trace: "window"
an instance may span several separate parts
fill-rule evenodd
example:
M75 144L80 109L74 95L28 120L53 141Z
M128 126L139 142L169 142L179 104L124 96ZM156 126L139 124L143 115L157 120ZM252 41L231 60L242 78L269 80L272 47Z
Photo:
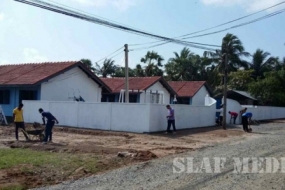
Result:
M10 91L8 90L0 90L0 104L10 104Z
M37 100L37 91L31 90L20 90L19 96L19 100L20 104L23 100Z
M157 93L151 93L151 97L149 98L151 98L150 103L162 104L163 102L163 94Z
M115 102L115 96L117 95L113 94L103 94L101 100L101 102Z
M129 103L137 103L137 99L138 95L136 94L129 94Z
M191 99L187 97L185 98L177 98L177 104L187 104L187 105L191 104L190 100Z

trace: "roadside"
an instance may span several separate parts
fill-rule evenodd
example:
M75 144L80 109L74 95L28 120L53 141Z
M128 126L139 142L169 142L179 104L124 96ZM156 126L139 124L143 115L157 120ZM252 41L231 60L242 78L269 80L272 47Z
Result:
M134 190L139 189L156 189L160 190L169 189L179 189L183 190L194 189L262 189L285 189L285 174L280 172L274 173L258 173L244 174L240 173L236 174L233 173L234 167L231 162L226 162L225 166L220 173L188 173L184 172L180 173L173 173L173 160L176 156L184 158L191 157L195 159L194 168L201 167L201 162L204 157L212 158L217 157L225 157L230 160L234 157L244 158L245 157L274 157L278 159L284 156L285 148L284 144L285 136L285 132L284 121L275 121L271 123L265 123L258 126L254 126L253 133L248 136L236 139L232 138L231 141L224 142L208 147L175 155L170 155L163 158L150 161L129 167L123 168L99 175L83 178L77 181L71 181L55 186L37 189L40 190L79 189L90 190L94 189L98 190L109 189L130 189ZM215 163L211 159L211 165Z
M179 131L177 135L153 134L139 134L116 132L101 131L60 127L55 127L53 137L54 143L43 145L39 142L35 141L30 142L20 141L18 142L14 141L14 127L0 127L0 189L6 187L11 189L15 188L22 189L57 184L65 181L74 180L96 174L102 174L117 168L124 167L158 158L161 158L170 155L193 151L206 147L213 146L219 143L252 137L252 134L245 134L239 127L230 129L225 131L217 127ZM118 152L127 152L132 153L133 157L117 157ZM23 141L23 136L20 132L20 137ZM14 158L20 158L15 160Z

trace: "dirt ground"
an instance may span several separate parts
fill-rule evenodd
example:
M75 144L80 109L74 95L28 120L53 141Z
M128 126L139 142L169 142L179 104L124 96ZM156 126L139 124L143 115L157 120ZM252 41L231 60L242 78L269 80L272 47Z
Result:
M138 134L119 132L114 132L93 130L70 128L55 126L53 133L53 142L43 146L40 141L34 141L26 142L22 133L19 131L20 141L15 141L13 126L0 127L0 128L0 148L25 148L38 151L46 151L58 153L70 153L78 156L85 154L92 155L96 155L99 160L98 163L101 169L94 173L83 170L79 172L72 173L67 178L62 178L60 173L53 173L47 174L45 169L45 175L53 176L52 180L46 182L44 178L39 177L44 172L39 169L36 175L23 174L18 168L0 170L0 186L10 182L6 179L13 179L13 183L23 184L27 187L34 187L59 183L66 180L74 179L104 172L120 167L127 166L136 163L166 156L171 154L182 153L186 151L193 151L206 146L213 146L214 144L243 137L246 138L252 135L247 134L242 131L240 126L226 130L223 130L218 127L205 128L179 131L176 135L163 133L151 134ZM118 152L125 152L136 153L131 157L117 157ZM26 125L27 129L32 125Z

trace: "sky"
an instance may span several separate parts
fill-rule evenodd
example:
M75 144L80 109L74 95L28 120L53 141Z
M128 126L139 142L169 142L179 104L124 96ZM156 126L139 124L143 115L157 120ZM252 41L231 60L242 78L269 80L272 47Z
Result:
M120 48L125 44L129 44L129 49L152 46L148 44L138 46L130 45L158 41L155 39L121 31L63 15L27 5L11 0L0 0L0 64L12 64L46 62L71 61L84 59L89 59L94 63ZM223 23L263 9L283 1L284 0L53 0L58 3L83 11L98 17L106 19L141 30L168 37L175 37L218 25ZM233 33L242 41L246 51L252 53L258 48L268 52L273 56L285 57L285 12L276 16L242 27L207 36L188 39L189 41L216 45L221 45L222 39L227 33ZM175 52L180 52L185 46L169 43L165 45L143 50L129 52L129 65L132 69L148 51L155 51L163 57L165 65L169 58L173 57ZM243 20L211 30L206 32L219 30L263 16L285 7L285 3L277 8L268 10ZM118 50L118 55L113 58L117 65L124 65L124 53ZM195 48L189 47L192 52L202 55L204 50ZM43 0L51 3L50 0Z

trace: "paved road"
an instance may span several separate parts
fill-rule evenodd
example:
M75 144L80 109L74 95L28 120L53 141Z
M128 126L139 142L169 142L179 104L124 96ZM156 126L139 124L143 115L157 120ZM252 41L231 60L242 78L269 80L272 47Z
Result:
M192 189L243 189L285 189L285 174L280 171L273 173L235 173L234 162L233 158L257 157L259 158L272 157L276 158L280 162L281 157L285 157L285 123L270 123L268 124L263 124L259 126L255 126L253 135L236 141L233 141L198 150L177 155L169 156L162 159L155 160L126 168L122 168L105 174L91 177L72 182L68 182L55 186L41 189L55 190L64 189L79 189L92 190L96 189L100 190L111 189L129 189L133 190L140 189L156 189L160 190L171 189L187 190ZM214 170L214 157L223 157L227 159L220 173L205 173L205 169L200 173L189 173L185 172L179 173L173 173L173 158L180 157L185 158L190 157L194 159L193 168L197 168L201 166L201 161L206 158L209 158L211 169ZM259 169L267 170L265 164L260 164ZM285 161L284 163L284 171L285 169ZM250 172L252 168L250 166Z

